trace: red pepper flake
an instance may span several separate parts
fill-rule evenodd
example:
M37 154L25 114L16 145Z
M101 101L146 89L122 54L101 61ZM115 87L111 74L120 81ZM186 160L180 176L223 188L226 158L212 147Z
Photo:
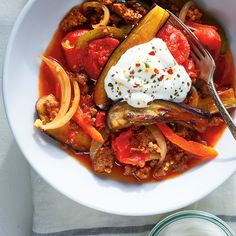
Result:
M133 88L137 88L141 85L135 82Z
M163 80L164 79L164 75L161 75L160 79Z
M134 70L130 71L130 74L133 75L134 74Z
M154 51L151 51L149 54L149 55L154 56L156 55Z
M159 74L159 70L156 68L155 67L154 72L155 74Z
M126 91L129 93L131 93L131 90Z
M172 76L173 72L172 68L170 68L167 70L168 74L171 74Z
M137 67L140 67L140 64L138 63L137 62L135 66Z

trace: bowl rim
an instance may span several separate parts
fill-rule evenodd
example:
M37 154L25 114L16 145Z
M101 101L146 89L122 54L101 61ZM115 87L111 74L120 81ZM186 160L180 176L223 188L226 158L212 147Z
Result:
M235 236L235 234L231 228L228 224L218 217L210 213L204 211L194 210L184 210L186 211L181 211L168 216L159 222L152 230L149 234L149 236L158 236L161 231L173 223L179 220L186 219L194 219L192 218L201 219L207 221L214 224L224 231L224 232L226 235L224 236Z
M12 46L16 36L16 34L20 26L26 15L32 6L37 0L28 0L16 20L11 32L5 54L3 66L3 78L2 82L3 96L3 102L8 123L12 133L13 133L15 140L21 151L24 154L25 158L30 165L41 177L55 189L69 198L74 201L83 205L100 211L117 215L136 216L144 216L160 214L173 211L189 205L205 197L226 181L227 179L235 173L236 167L228 173L227 177L223 178L218 182L213 184L205 194L195 196L195 197L188 200L183 203L179 204L178 206L172 207L167 208L164 212L156 209L147 209L145 212L136 210L130 213L124 210L126 209L117 210L109 209L106 207L101 206L97 204L91 203L84 199L78 197L74 197L73 195L69 193L64 191L51 180L47 178L45 174L38 170L37 166L32 163L31 159L27 157L26 151L21 147L20 142L17 138L17 136L13 128L10 117L10 113L7 106L7 94L6 96L7 91L5 82L7 77L7 68L10 61L9 60Z

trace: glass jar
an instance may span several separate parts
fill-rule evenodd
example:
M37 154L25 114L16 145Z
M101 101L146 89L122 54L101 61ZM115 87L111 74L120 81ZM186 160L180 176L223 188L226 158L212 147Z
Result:
M158 223L150 233L149 236L207 236L235 236L235 234L229 226L223 221L219 218L207 212L199 211L191 210L193 211L185 211L179 212L169 216L163 220Z

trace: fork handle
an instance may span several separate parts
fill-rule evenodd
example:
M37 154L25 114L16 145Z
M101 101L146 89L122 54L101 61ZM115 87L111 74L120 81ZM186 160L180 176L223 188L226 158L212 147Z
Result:
M223 104L215 88L213 80L209 80L211 81L208 81L208 85L209 91L217 107L223 118L228 126L228 127L236 141L236 126L231 116Z

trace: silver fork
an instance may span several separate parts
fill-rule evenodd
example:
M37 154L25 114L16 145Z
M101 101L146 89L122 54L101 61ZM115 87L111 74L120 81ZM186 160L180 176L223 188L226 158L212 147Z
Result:
M232 118L227 110L224 106L215 88L213 77L215 70L216 66L214 61L211 55L205 48L189 28L177 17L171 12L167 10L171 17L169 18L169 22L176 27L182 31L187 38L190 44L191 48L191 56L197 65L200 70L200 78L206 81L208 85L209 91L218 109L226 123L232 134L235 139L236 139L236 126Z

